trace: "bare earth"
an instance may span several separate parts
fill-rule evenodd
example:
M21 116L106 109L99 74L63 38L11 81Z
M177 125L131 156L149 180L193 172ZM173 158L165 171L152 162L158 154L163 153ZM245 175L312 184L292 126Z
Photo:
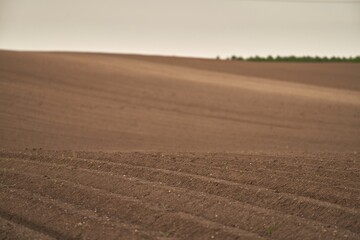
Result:
M345 64L251 63L168 57L73 53L32 53L0 51L0 178L0 239L334 239L360 239L360 131L360 64Z

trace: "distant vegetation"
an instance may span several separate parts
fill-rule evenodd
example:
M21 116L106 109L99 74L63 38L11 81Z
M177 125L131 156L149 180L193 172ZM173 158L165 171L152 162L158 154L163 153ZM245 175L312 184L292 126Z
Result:
M308 56L274 56L276 57L271 56L263 57L259 56L255 56L246 58L236 56L232 56L228 58L225 60L240 61L244 61L265 62L350 62L359 63L360 61L360 56L352 57L330 57ZM221 59L218 56L217 59Z

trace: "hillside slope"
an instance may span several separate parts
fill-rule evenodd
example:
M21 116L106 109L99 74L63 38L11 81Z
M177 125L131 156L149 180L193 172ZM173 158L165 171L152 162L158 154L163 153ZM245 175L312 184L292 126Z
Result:
M323 64L249 63L196 59L125 55L66 53L37 53L0 51L0 148L13 149L29 148L125 151L145 150L174 151L276 151L280 150L309 151L358 151L360 143L360 93L359 83L360 69L357 64Z

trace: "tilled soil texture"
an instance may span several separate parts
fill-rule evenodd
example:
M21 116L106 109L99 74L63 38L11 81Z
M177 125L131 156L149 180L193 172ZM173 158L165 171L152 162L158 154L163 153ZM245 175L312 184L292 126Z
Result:
M47 151L34 149L20 152L1 151L0 156L0 238L5 239L268 239L360 239L360 169L359 156L355 154L306 154L298 155L207 153L99 153L67 151Z

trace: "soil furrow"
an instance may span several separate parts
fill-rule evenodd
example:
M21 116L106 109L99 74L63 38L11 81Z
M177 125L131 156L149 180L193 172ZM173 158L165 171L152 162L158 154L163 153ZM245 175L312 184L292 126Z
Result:
M336 161L332 160L326 161L329 156L325 153L323 157L320 153L319 156L320 159L302 157L298 159L295 156L293 161L289 161L287 157L269 154L252 154L252 155L236 153L227 153L223 154L215 153L161 153L157 152L151 153L128 153L124 152L118 153L107 153L77 152L78 156L84 158L94 158L117 161L119 158L135 160L135 158L139 158L149 160L171 160L174 162L179 161L182 163L195 163L214 166L223 167L225 164L234 167L248 167L253 164L261 168L272 170L279 170L283 169L285 172L287 167L296 167L303 166L309 169L306 170L318 170L319 166L333 173L342 172L356 171L357 170L356 166L360 166L359 162L355 160L360 158L357 154L348 154L348 157L342 155L335 159ZM29 152L27 153L21 153L28 155L34 154L34 152ZM334 160L334 155L330 157ZM314 163L308 163L307 161L310 161Z
M278 193L253 186L245 186L232 182L216 180L214 182L212 178L199 177L192 175L184 177L182 174L173 176L173 172L165 174L161 171L150 172L140 168L140 173L136 167L134 172L133 166L123 168L114 163L107 163L101 162L100 166L96 161L80 159L75 160L63 159L62 162L70 166L79 167L83 167L91 169L124 174L141 178L152 181L163 182L172 186L187 188L221 196L259 206L259 207L272 208L279 211L294 215L328 223L334 223L334 219L337 219L336 224L340 224L343 227L347 228L349 224L345 219L358 219L359 211L338 205L298 196L284 193ZM358 221L356 221L355 226L351 231L356 231L360 228L357 228ZM298 210L298 206L301 206L301 211ZM313 214L315 210L318 214Z
M61 232L61 230L57 231L47 227L43 224L34 222L34 220L27 217L20 216L13 212L9 213L2 209L0 209L0 217L3 218L7 219L15 223L31 229L38 232L56 239L66 239L71 240L77 238L65 234ZM5 193L2 193L1 195L0 193L0 198L3 205L5 205L8 209L10 204L9 201L14 201L18 202L18 199L12 197L9 199L4 199L2 195ZM4 194L10 195L8 192Z
M98 239L102 237L109 239L151 239L149 236L143 233L131 230L113 222L109 222L109 219L103 219L96 216L93 212L76 208L73 206L29 191L6 186L0 188L0 195L1 201L6 210L1 210L1 216L14 222L51 236L57 239Z
M316 165L313 170L308 168L303 168L304 164L292 165L291 169L286 169L287 165L280 167L278 159L272 160L270 164L268 160L263 162L249 161L245 159L238 159L237 164L233 164L228 160L231 156L224 158L218 163L199 161L199 157L193 159L185 154L170 154L172 155L154 153L150 154L128 154L124 153L110 154L102 154L94 158L94 153L80 152L73 152L70 157L76 156L80 158L99 160L103 160L107 162L124 163L140 166L155 167L178 171L193 173L200 172L200 175L210 176L227 180L251 184L255 182L259 185L264 184L268 184L264 187L270 188L275 185L267 180L270 178L283 178L283 182L289 184L296 184L305 187L309 184L318 186L318 190L324 187L331 188L346 192L351 191L360 193L360 181L355 176L359 173L355 170L347 171L343 171L336 175L331 169L331 176L323 176L326 165ZM0 152L0 156L7 157L30 158L34 153L28 153L18 154ZM284 189L285 185L281 188L277 188L273 190L294 193L294 188L290 186ZM55 158L63 158L69 155L68 151L61 154L55 154ZM351 175L351 179L347 178L342 172ZM261 180L266 179L266 181Z
M241 168L244 167L251 167L251 165L272 170L279 170L283 169L285 172L288 167L293 167L298 168L303 166L316 171L320 167L333 172L340 171L338 172L354 171L358 173L360 166L360 153L337 154L335 153L320 153L307 156L298 155L286 156L286 154L254 153L250 154L240 153L213 153L183 152L168 153L166 152L116 152L114 153L100 152L66 151L49 151L38 149L28 150L15 152L11 151L0 150L0 156L5 157L16 157L21 158L27 156L38 156L67 157L75 153L81 158L113 160L117 161L120 159L133 160L137 159L156 160L165 160L169 159L173 161L180 161L180 163L196 163L204 165L221 167L228 166ZM288 160L291 156L291 161Z
M184 172L198 172L205 171L205 175L232 181L240 181L244 182L248 181L256 181L257 177L261 176L263 178L280 177L287 178L283 181L287 183L286 179L290 179L292 181L296 181L300 176L301 180L301 183L318 184L322 187L325 186L342 190L348 189L356 192L360 192L360 183L355 178L350 181L342 178L342 175L337 175L330 177L320 175L322 170L317 169L319 175L310 174L306 169L302 172L295 173L295 171L276 170L262 167L263 166L253 166L250 164L239 166L235 166L226 164L226 159L224 160L225 164L220 167L209 164L201 163L195 163L189 162L182 158L176 161L176 157L162 157L154 158L143 154L132 158L121 156L113 156L96 158L96 159L89 157L84 159L98 160L102 160L106 162L122 163L131 164L136 166L155 167ZM254 178L251 180L247 180L250 178ZM299 185L299 182L295 184Z
M14 240L29 239L46 240L53 240L57 238L52 237L41 232L37 231L33 228L28 227L29 225L30 224L25 225L23 220L17 221L17 220L16 216L8 214L2 210L0 210L0 239L7 240L9 239ZM20 222L20 224L19 224L14 221Z
M164 176L165 179L169 180L169 175L176 175L172 178L180 179L180 183L184 178L186 182L189 178L193 182L197 181L200 182L207 182L208 185L211 184L217 189L222 188L224 191L228 188L238 188L239 191L246 191L245 196L254 195L259 195L264 192L264 197L270 200L272 195L275 200L278 200L279 196L284 197L283 201L287 200L295 202L302 205L306 204L315 205L315 207L321 206L325 208L331 208L340 209L346 212L351 212L356 214L360 214L356 210L334 203L319 200L301 196L278 191L250 184L244 184L232 181L224 180L213 177L209 177L202 175L157 168L139 166L135 166L130 164L118 163L92 159L83 159L77 158L72 160L66 159L53 159L39 160L45 162L57 163L60 161L69 165L84 167L97 170L115 171L131 171L132 168L139 171L144 172L144 176L152 175L153 177L156 175ZM140 174L130 173L131 174L135 174L136 178ZM179 183L175 183L175 187L179 185ZM358 199L360 195L355 195ZM271 182L271 179L267 180ZM217 192L221 192L219 189ZM231 190L227 191L231 193ZM349 193L354 195L354 193Z
M203 215L204 214L201 210L205 212L214 207L215 206L214 212L221 213L226 206L228 216L221 215L225 218L224 222L229 221L229 215L232 221L232 224L238 225L238 218L242 221L248 217L247 222L243 222L245 228L250 231L256 229L264 234L264 229L259 227L259 222L264 222L264 219L268 219L263 225L269 225L274 221L274 217L270 217L268 214L276 215L275 220L281 223L286 230L286 225L291 225L287 228L293 228L294 224L287 221L285 223L283 219L292 219L291 222L298 222L294 225L299 226L303 225L302 230L304 229L303 220L287 215L279 215L277 213L267 209L260 209L253 206L240 203L229 200L229 199L199 192L194 195L192 190L190 196L187 194L190 190L182 189L179 191L179 195L174 195L176 201L170 201L169 206L171 206L177 203L179 207L186 206L191 207L194 203ZM155 193L147 188L150 186L160 185L155 183L148 184L147 186L135 185L137 186L131 185L127 188L123 188L119 189L114 187L109 187L109 185L116 185L116 181L111 184L109 178L116 179L116 178L124 184L126 183L126 178L110 173L104 176L102 182L100 176L96 176L96 181L92 180L90 175L86 177L82 169L78 168L73 168L74 174L57 173L57 169L62 168L58 166L49 164L47 166L54 166L53 174L72 179L72 181L79 181L79 176L74 177L75 172L83 172L82 183L88 185L95 185L115 191L127 191L127 194L143 193L135 196L148 199L158 203L159 199L166 201L168 201L164 194L170 195L171 188L161 194L159 193ZM326 232L330 230L331 225L323 225L312 221L311 226L306 226L306 228L316 228L318 232L320 228ZM238 215L240 211L245 216L233 216L234 212L233 205L239 208L236 212ZM192 204L182 198L186 196L190 198L196 198ZM349 225L354 219L341 218L340 222L347 221ZM219 218L212 215L206 217L208 218L212 218L219 222ZM95 174L96 171L92 170L92 171L87 170L90 174ZM338 221L340 220L335 218L331 221ZM178 203L181 199L184 203ZM132 179L136 182L139 182L135 179ZM47 174L49 174L49 170L47 170ZM216 209L220 207L222 210ZM46 167L45 169L41 171L46 171ZM201 198L202 194L205 196ZM347 233L343 235L350 235ZM21 166L17 166L18 169ZM136 189L140 189L137 192Z
M204 182L212 183L217 186L236 186L250 191L252 190L258 193L262 191L280 193L291 198L299 197L303 200L309 199L308 200L319 203L324 202L329 206L335 206L339 203L345 206L354 206L358 208L360 207L360 196L357 191L347 191L347 189L337 189L337 192L332 191L322 186L303 184L300 185L301 181L296 181L296 179L290 179L299 187L299 191L292 193L291 190L291 186L288 187L282 184L276 188L276 184L282 183L286 183L290 180L277 176L270 178L258 180L254 177L244 180L245 183L239 182L235 182L231 180L224 180L223 178L219 178L215 175L206 174L202 173L203 169L196 169L192 171L194 173L189 173L180 169L172 170L146 166L142 166L124 163L117 163L100 160L75 158L74 161L90 161L91 166L97 163L110 165L109 167L105 166L100 166L106 169L107 168L123 170L124 169L131 171L130 168L136 169L134 171L148 172L154 175L165 175L164 179L169 179L169 175L175 178L183 179L183 178L196 180ZM335 198L335 200L331 202L326 202L331 197ZM262 175L262 172L252 174Z
M240 236L245 239L261 239L255 234L247 232L238 228L230 227L195 216L181 212L171 212L164 209L162 205L157 206L148 204L137 199L90 186L85 185L51 177L46 182L42 176L38 175L20 173L12 170L8 170L2 173L8 177L2 177L2 181L7 181L11 184L16 184L17 187L29 189L37 193L56 198L75 205L81 205L89 209L103 214L116 220L127 221L141 226L145 229L160 230L160 236L187 238L191 236L197 237L197 232L202 232L202 237L207 235L209 239L212 236L216 236L221 239L235 239ZM21 184L24 180L28 184ZM39 181L44 181L40 185Z

